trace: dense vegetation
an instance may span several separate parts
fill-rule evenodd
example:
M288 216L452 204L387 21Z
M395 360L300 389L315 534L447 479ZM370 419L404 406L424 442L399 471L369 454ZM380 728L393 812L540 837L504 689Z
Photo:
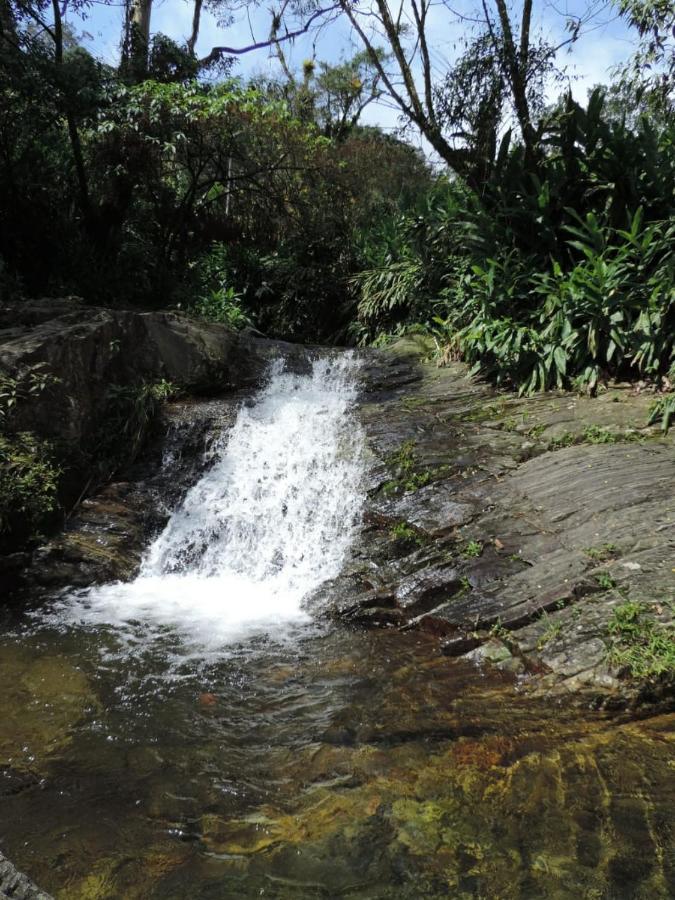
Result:
M285 77L277 82L200 78L197 58L160 34L143 47L132 21L118 71L102 64L78 46L61 22L57 6L25 2L4 4L0 50L0 262L3 293L32 295L79 294L91 303L184 307L202 315L297 339L371 341L414 322L435 329L446 352L458 352L497 378L531 391L575 379L592 388L603 372L667 373L673 350L673 206L675 171L673 108L667 69L656 86L641 63L611 95L598 88L583 109L566 94L552 109L542 106L544 84L553 67L552 49L532 37L523 17L519 53L512 57L515 27L498 2L494 19L465 41L465 51L441 83L431 85L426 107L414 91L408 100L397 95L387 66L398 57L397 34L388 34L388 52L371 46L339 66L307 62L300 78L290 72L279 46ZM359 113L388 87L452 169L434 176L421 155L402 141L359 126ZM623 10L650 40L644 52L669 63L667 9L644 3ZM509 103L517 115L507 131Z
M645 38L639 53L612 90L596 89L584 108L564 92L552 108L542 103L548 77L554 72L555 50L530 32L531 4L525 4L518 24L497 0L493 19L487 5L484 24L464 40L464 52L440 82L425 84L424 100L400 71L408 93L401 97L390 70L403 67L399 34L385 27L385 49L372 47L364 33L364 50L339 66L307 61L300 76L291 72L278 42L284 78L243 83L228 74L233 62L214 53L199 62L194 53L196 33L181 47L160 34L143 42L132 3L119 69L104 65L78 46L52 3L3 3L0 51L0 286L4 295L80 295L93 304L179 307L198 315L299 340L368 343L415 325L433 332L442 353L460 355L497 380L527 391L572 384L592 390L605 373L664 377L673 367L675 138L672 84L671 13L660 2L625 2L621 10ZM410 144L358 123L364 107L388 91L449 166L436 172ZM358 31L358 9L342 4ZM420 40L426 37L424 16L415 20ZM203 65L220 64L218 78ZM377 0L386 26L388 6Z

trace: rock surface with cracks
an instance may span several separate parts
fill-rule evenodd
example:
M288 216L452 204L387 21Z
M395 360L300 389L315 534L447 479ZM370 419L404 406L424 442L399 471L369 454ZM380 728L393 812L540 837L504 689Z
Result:
M344 574L321 594L335 614L363 624L424 629L438 634L441 651L522 676L523 684L539 690L573 692L602 705L668 701L673 689L670 677L625 679L620 662L612 664L608 655L612 616L625 603L639 604L646 622L673 639L672 623L675 600L675 451L673 438L645 425L650 398L627 385L614 386L593 400L561 392L520 399L469 379L461 363L442 368L422 361L418 346L401 341L390 350L366 357L361 412L372 455L362 537Z

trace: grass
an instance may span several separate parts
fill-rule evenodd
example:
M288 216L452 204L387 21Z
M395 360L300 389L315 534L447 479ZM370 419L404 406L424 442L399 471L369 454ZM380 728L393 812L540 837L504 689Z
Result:
M471 540L466 545L461 551L461 555L466 558L475 558L480 557L483 551L483 544L477 541Z
M675 675L675 628L671 625L663 625L650 618L646 606L636 601L629 600L615 608L607 627L610 644L607 657L610 665L614 666L635 678L647 678L665 675Z
M615 558L620 554L620 550L618 546L610 542L609 542L597 547L584 548L583 552L591 559L597 561L605 561L609 559Z
M615 431L605 427L594 425L588 425L582 433L565 432L551 439L548 445L549 450L557 450L579 444L589 444L593 445L606 444L613 444L625 442L640 442L644 440L644 435L636 431Z
M391 529L389 533L392 540L402 542L408 544L413 544L416 546L421 546L425 543L424 539L416 529L404 521L396 523Z
M616 585L616 583L609 573L605 571L602 571L595 574L595 578L598 585L604 590L609 590L613 589Z
M510 633L508 629L504 627L500 619L498 619L491 627L489 630L489 634L493 637L503 640L509 637Z
M556 639L561 635L563 628L563 624L560 620L556 622L550 622L545 630L537 642L537 650L540 651L550 642Z
M539 439L548 426L546 423L540 423L531 427L526 433L527 436L535 440Z

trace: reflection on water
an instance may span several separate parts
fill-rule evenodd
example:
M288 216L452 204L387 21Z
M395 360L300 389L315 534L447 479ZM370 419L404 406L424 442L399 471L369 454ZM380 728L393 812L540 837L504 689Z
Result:
M564 703L538 703L520 694L516 683L492 681L473 669L439 657L425 636L388 632L364 633L314 626L281 645L268 638L236 648L221 663L198 666L190 662L162 678L162 660L171 644L101 666L105 632L37 632L0 648L3 717L0 723L1 849L42 886L61 898L359 898L476 897L647 898L675 896L675 778L672 715L622 726L591 713L584 717Z

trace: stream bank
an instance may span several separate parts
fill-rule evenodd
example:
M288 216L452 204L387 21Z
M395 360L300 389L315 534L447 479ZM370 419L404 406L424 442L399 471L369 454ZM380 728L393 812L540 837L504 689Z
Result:
M519 676L530 689L567 693L595 705L668 708L673 696L673 613L675 599L675 436L645 425L652 396L630 384L608 386L595 399L562 392L519 398L468 377L461 362L437 367L422 340L403 340L385 350L360 353L361 390L358 410L370 453L366 479L367 500L358 539L341 576L321 589L312 602L333 615L362 626L422 629L436 636L441 652ZM283 344L166 314L134 314L100 310L85 324L82 311L65 302L28 307L3 346L0 360L17 371L46 362L58 381L18 410L26 425L61 446L67 459L100 432L105 393L112 379L128 384L170 377L185 395L164 405L159 419L149 421L145 451L117 476L78 505L59 534L30 552L4 557L5 584L34 603L60 589L133 578L149 538L158 532L207 464L212 437L230 427L242 402L262 383L270 360L281 355L299 371L323 351ZM65 465L66 478L85 490L92 471ZM82 406L73 402L91 369Z
M441 368L424 359L425 345L403 340L385 352L366 357L360 413L373 455L362 539L337 584L328 585L336 614L361 623L426 630L438 636L442 652L518 675L530 689L570 695L592 705L671 707L675 656L675 436L645 425L652 396L628 384L610 386L594 399L559 391L522 399L467 378L465 366L455 362Z

